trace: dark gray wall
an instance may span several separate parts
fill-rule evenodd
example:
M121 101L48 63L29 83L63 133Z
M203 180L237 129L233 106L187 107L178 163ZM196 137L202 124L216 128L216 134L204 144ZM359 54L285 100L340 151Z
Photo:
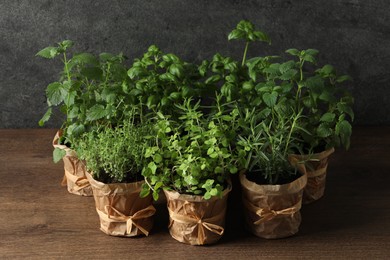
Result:
M270 0L208 0L84 0L80 1L62 0L0 0L0 128L35 128L46 107L44 93L47 84L56 79L61 66L58 62L44 60L34 56L37 51L64 39L70 39L76 42L75 50L99 53L104 51L116 53L123 51L131 60L141 55L150 44L156 44L165 52L173 52L188 61L197 61L210 57L216 52L239 58L242 52L243 45L237 42L227 42L227 35L240 19L250 20L271 36L273 43L271 47L260 43L252 46L251 54L279 54L288 48L317 48L320 52L320 63L332 63L338 71L351 75L355 81L347 86L355 97L356 124L390 124L390 90L388 82L390 78L390 2L386 0L322 0L318 1ZM46 126L58 128L60 120L56 119Z

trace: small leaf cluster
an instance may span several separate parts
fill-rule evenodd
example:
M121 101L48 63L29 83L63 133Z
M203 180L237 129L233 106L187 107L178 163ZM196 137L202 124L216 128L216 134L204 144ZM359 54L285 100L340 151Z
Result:
M143 173L147 183L144 187L143 195L147 195L151 189L156 200L161 189L173 189L181 193L201 195L206 199L216 196L221 196L223 191L226 187L230 174L238 173L237 159L234 155L232 145L235 134L238 111L234 110L227 112L221 103L216 105L218 112L212 113L208 115L201 111L199 102L194 104L190 98L181 104L176 106L181 115L178 120L173 120L159 112L155 120L154 138L154 144L146 149L145 155L147 163Z

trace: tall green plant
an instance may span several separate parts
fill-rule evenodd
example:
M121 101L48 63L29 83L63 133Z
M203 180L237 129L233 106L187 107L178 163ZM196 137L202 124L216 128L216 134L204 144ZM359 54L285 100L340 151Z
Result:
M312 69L316 64L316 56L319 51L312 49L304 50L290 49L285 52L298 58L298 62L290 61L289 64L299 72L292 80L296 110L302 109L305 116L302 121L306 129L311 133L301 132L304 143L302 150L309 152L319 148L325 149L341 146L348 149L350 145L350 137L352 133L352 128L351 123L354 119L354 113L352 108L354 100L350 93L342 86L350 77L346 75L339 76L333 66L328 64L316 69ZM311 63L305 70L305 63Z
M100 125L115 125L121 122L125 115L128 108L128 99L123 91L122 86L127 80L126 70L123 64L125 58L122 54L114 55L107 53L101 53L97 58L93 54L87 53L69 54L69 49L73 46L73 42L67 40L57 44L55 47L51 46L45 48L37 53L37 56L49 59L60 58L64 66L57 81L49 84L46 89L46 93L48 109L38 124L42 127L51 117L53 112L53 108L58 107L65 115L65 119L61 127L63 131L63 136L60 142L71 147L82 133ZM62 149L54 149L54 161L60 160L65 153Z

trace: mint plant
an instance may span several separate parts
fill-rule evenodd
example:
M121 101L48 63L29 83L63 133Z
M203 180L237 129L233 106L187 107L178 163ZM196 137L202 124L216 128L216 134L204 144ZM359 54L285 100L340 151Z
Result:
M41 126L51 118L54 107L59 107L59 110L65 114L65 120L61 128L64 132L60 142L71 147L82 133L100 125L115 125L123 119L128 109L127 99L122 87L127 80L126 70L123 64L125 58L122 54L114 55L106 53L101 53L98 58L89 53L69 54L69 49L73 46L73 42L67 40L60 43L55 47L51 46L45 48L37 53L37 56L49 59L60 58L64 66L63 70L58 81L49 84L46 89L46 93L48 109L38 124ZM54 161L58 161L65 155L65 151L57 148L53 151Z
M220 99L216 100L217 112L208 116L201 111L199 103L193 104L191 99L185 100L183 104L176 106L182 115L175 121L159 112L156 119L155 128L155 136L151 137L153 141L152 145L146 148L145 156L147 161L143 170L143 175L147 183L144 187L142 195L146 196L152 190L154 199L158 198L159 191L163 188L175 190L180 193L202 195L206 199L216 196L221 196L230 175L238 172L237 159L234 155L232 145L233 138L235 137L237 110L233 110L227 113L224 105L219 103Z
M309 133L305 132L301 133L305 146L301 148L307 153L316 150L320 150L342 146L347 150L350 145L350 138L352 131L351 123L354 119L354 115L352 107L354 101L350 93L346 90L341 88L341 84L350 79L350 77L346 75L339 76L333 66L329 65L325 65L313 71L304 68L304 64L309 62L312 67L316 65L316 56L319 51L312 49L304 50L300 51L296 49L290 49L285 52L298 58L297 62L289 62L298 72L292 80L293 88L296 110L302 109L305 116L302 121Z

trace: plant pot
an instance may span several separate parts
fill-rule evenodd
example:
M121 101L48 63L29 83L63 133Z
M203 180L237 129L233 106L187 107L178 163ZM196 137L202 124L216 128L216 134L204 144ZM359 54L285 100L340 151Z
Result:
M145 182L141 181L132 183L122 183L106 184L95 180L87 171L86 176L91 184L97 212L100 219L100 229L105 233L112 236L135 237L133 236L144 235L148 236L153 224L153 216L155 212L155 209L152 204L152 197L148 196L144 198L140 198L141 185Z
M305 174L290 183L281 185L260 185L247 179L245 173L241 172L239 177L242 188L242 198L244 209L246 224L249 230L256 236L268 239L272 239L288 237L297 233L301 222L301 216L300 211L302 199L302 194L308 178Z
M311 155L290 155L301 161L305 161L306 170L308 179L307 184L304 190L303 197L303 203L308 204L317 200L321 198L324 194L326 183L326 179L328 163L328 159L331 154L335 151L333 147L327 150L320 153L316 153Z
M66 154L63 158L64 168L65 173L62 181L62 185L67 186L68 192L74 194L84 196L92 196L92 189L89 182L86 177L85 173L86 171L84 163L78 158L76 152L65 145L58 144L62 133L60 129L56 134L53 140L53 147L65 150Z
M224 190L222 198L216 197L206 200L201 196L181 194L175 191L170 191L164 190L167 200L167 205L170 218L169 231L173 238L180 242L192 245L202 245L215 243L221 238L224 232L225 218L228 194L231 190L231 184L230 186Z

